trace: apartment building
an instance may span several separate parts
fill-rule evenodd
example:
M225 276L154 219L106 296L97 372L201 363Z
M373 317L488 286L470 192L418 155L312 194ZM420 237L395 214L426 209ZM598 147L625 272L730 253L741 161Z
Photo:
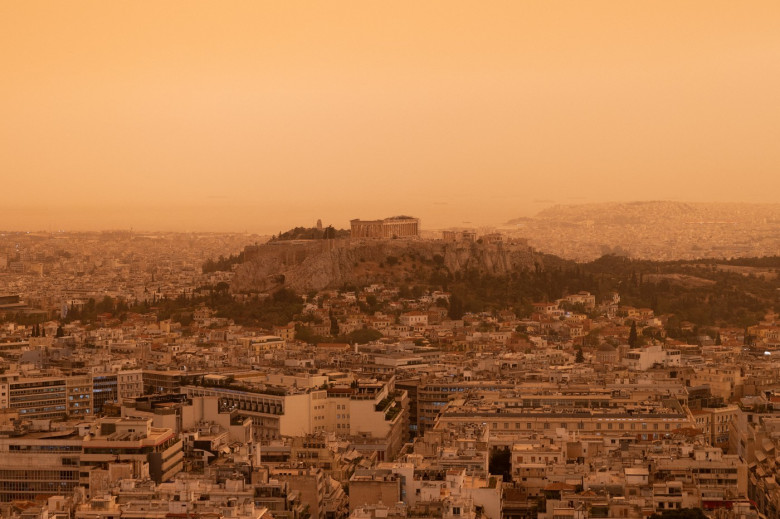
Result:
M34 419L32 418L53 419L66 417L68 412L68 390L66 377L45 377L33 378L10 376L0 383L0 408L5 408L17 410L22 418Z
M80 458L81 470L81 483L88 487L90 469L102 469L110 463L123 461L149 463L149 476L158 483L172 478L183 466L182 440L169 428L152 428L152 418L103 418L97 421L83 441L83 451Z
M26 500L33 501L43 499L53 495L66 495L72 493L75 487L79 485L80 459L82 448L82 438L75 427L67 427L57 430L34 430L27 426L19 426L0 429L0 501Z
M399 450L408 435L408 398L406 392L395 390L394 378L388 381L359 381L352 385L324 389L270 386L247 386L243 389L189 385L182 388L182 392L191 397L210 396L219 398L221 405L228 409L235 409L239 415L253 418L253 433L255 440L275 439L284 436L303 436L322 433L333 433L341 437L363 436L368 438L383 439L381 456L392 456Z
M688 415L679 408L670 408L658 403L639 406L627 406L597 409L577 409L513 408L494 402L487 403L479 400L463 401L455 400L442 413L437 421L436 428L454 427L458 424L473 422L481 423L489 428L491 435L509 434L518 431L546 434L554 434L558 431L576 431L580 434L592 434L614 438L619 436L644 440L654 440L663 438L682 428L692 427L692 423Z

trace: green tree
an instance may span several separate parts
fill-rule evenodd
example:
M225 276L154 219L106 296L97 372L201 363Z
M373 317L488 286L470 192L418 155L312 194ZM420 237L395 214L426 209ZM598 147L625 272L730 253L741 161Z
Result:
M452 294L450 298L450 302L449 306L448 315L450 319L455 320L462 319L464 311L464 306L463 301L457 294Z
M664 510L661 514L655 513L650 516L650 519L707 519L707 516L701 508L683 508L685 509L673 510Z
M339 335L339 327L337 318L335 316L332 311L329 313L330 325L330 335L334 337Z
M495 475L502 475L505 482L511 481L511 451L507 446L502 449L496 448L491 451L489 458L489 473Z
M364 328L362 329L356 330L350 333L345 337L347 342L351 343L364 344L380 339L383 336L381 332L371 328Z
M585 344L589 346L598 346L600 343L600 330L596 329L589 331L584 340Z
M306 326L296 325L295 339L301 341L311 344L315 344L323 341L322 337L314 333L313 328Z
M632 320L632 322L629 334L628 343L630 348L634 348L638 347L638 337L637 333L636 322Z
M324 229L323 238L324 239L335 239L336 237L336 230L331 224Z

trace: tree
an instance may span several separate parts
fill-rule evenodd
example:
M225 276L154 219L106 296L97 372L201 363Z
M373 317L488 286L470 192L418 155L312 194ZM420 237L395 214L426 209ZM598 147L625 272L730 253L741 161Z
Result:
M650 519L706 519L707 517L701 508L683 508L685 509L671 510L664 510L661 514L655 513L650 516Z
M719 346L722 345L722 339L720 333L718 332L716 337L715 344Z
M306 326L296 325L295 340L306 342L310 344L315 344L323 341L322 337L314 333L313 328Z
M582 349L578 348L576 353L575 362L578 363L583 363L585 359L584 358L584 354Z
M109 296L105 296L100 302L95 305L95 313L112 313L113 315L114 309L114 303L113 299Z
M357 343L358 344L365 344L379 339L383 336L382 333L374 329L368 327L356 330L346 335L345 340L351 344Z
M291 290L284 288L282 288L272 294L272 298L274 302L282 303L295 304L303 304L303 299L298 294Z
M632 320L628 341L630 348L634 348L638 347L638 337L637 333L636 322Z
M464 307L463 302L461 298L455 294L452 294L450 298L450 304L449 308L448 313L449 318L453 320L458 320L462 318L464 311Z
M323 239L335 239L336 237L336 230L331 224L324 229Z
M334 337L339 335L339 326L337 318L335 316L332 311L330 313L329 311L330 329L330 335Z
M495 475L502 475L505 482L512 481L511 474L511 451L507 446L502 449L497 448L492 450L489 457L489 473Z
M589 346L598 346L600 343L600 330L596 329L589 331L586 335L584 339L585 344Z

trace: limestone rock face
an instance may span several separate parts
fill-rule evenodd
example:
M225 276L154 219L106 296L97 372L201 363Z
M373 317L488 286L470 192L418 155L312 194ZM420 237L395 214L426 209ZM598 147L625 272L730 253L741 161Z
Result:
M231 287L233 292L268 292L284 287L298 291L318 290L339 287L345 284L360 285L398 281L413 277L417 269L446 268L452 273L473 270L483 273L504 274L517 269L533 268L535 262L541 263L541 259L527 245L503 244L456 243L418 240L360 240L341 239L281 242L275 242L247 248L244 263L237 268Z

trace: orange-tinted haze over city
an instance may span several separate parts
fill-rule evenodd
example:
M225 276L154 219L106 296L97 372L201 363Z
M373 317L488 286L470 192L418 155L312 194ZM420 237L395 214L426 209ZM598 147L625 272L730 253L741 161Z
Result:
M324 2L270 1L6 1L0 6L0 229L103 229L277 231L317 220L348 228L348 219L410 214L422 218L423 227L496 223L541 210L540 199L564 203L610 200L670 199L692 201L779 202L780 190L780 2L656 1L385 1Z

